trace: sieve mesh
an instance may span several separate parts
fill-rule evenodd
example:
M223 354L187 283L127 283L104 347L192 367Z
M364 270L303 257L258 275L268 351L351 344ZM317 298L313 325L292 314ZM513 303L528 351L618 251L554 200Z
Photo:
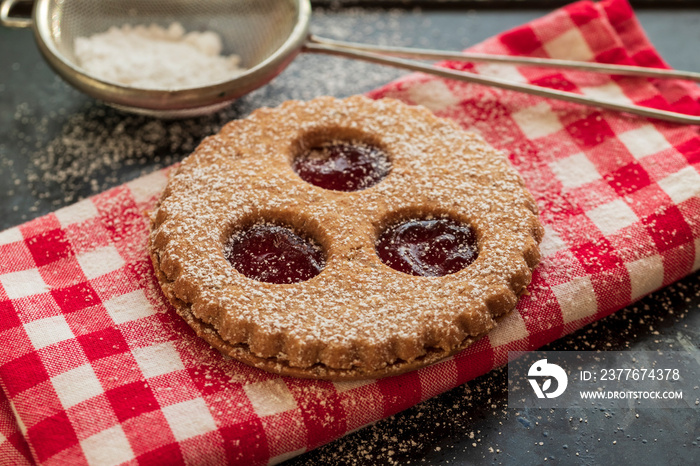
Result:
M225 55L235 54L241 56L243 68L252 68L265 60L281 47L291 34L298 20L296 2L279 0L211 0L194 2L190 0L155 0L145 1L123 0L49 0L46 14L50 21L49 35L43 40L51 42L58 58L79 68L73 49L76 37L85 37L104 32L112 26L157 24L165 28L174 22L179 22L187 32L208 30L216 32L222 37Z

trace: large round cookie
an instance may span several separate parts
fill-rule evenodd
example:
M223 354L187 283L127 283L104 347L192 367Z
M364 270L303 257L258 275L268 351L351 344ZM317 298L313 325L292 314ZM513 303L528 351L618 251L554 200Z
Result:
M463 132L453 122L435 117L428 110L387 99L375 101L360 96L342 100L326 97L306 102L290 101L274 109L259 109L248 118L228 123L219 134L206 139L174 172L152 216L150 250L155 270L165 295L196 333L222 352L255 367L285 375L330 379L356 379L392 375L427 365L461 350L495 326L495 319L512 310L531 279L531 273L539 259L538 244L543 234L535 203L506 159L475 135ZM442 277L413 276L391 269L378 258L374 243L384 227L400 218L448 217L472 226L478 241L478 257L470 266ZM282 223L311 237L325 250L326 263L321 273L309 280L290 284L271 284L251 279L238 272L226 259L223 248L233 232L260 222ZM330 141L360 141L382 149L392 164L387 176L373 187L353 192L329 191L303 181L292 168L294 157L306 149Z

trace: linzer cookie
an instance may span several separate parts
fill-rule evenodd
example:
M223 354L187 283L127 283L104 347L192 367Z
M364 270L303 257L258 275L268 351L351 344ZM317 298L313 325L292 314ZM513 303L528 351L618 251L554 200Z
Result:
M375 101L359 96L342 100L325 97L306 102L290 101L274 109L259 109L248 118L227 124L218 135L207 138L174 172L152 216L151 256L159 282L175 309L202 338L223 353L255 367L286 375L337 380L382 377L422 367L463 349L496 325L496 319L513 309L539 259L538 244L543 234L535 203L506 159L476 136L460 130L453 122L437 118L427 110L387 99Z

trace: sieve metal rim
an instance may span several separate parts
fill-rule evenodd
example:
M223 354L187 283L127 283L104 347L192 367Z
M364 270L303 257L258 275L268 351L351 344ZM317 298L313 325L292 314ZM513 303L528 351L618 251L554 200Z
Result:
M32 15L32 27L37 45L44 58L54 71L71 85L88 95L115 107L137 113L163 117L174 117L210 113L213 108L222 107L231 101L266 84L282 71L296 56L301 50L308 37L311 17L311 6L309 0L288 0L297 10L297 20L292 32L282 45L266 59L230 80L203 87L169 90L140 89L121 85L103 80L86 74L83 70L64 59L53 43L51 36L52 19L50 15L51 0L35 0Z

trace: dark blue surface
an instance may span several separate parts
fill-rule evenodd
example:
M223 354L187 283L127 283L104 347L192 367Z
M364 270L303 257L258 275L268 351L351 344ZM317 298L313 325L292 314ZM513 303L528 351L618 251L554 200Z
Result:
M57 78L39 56L30 31L0 29L0 231L184 158L200 140L230 119L247 115L253 108L276 105L289 98L307 99L322 94L341 96L364 92L403 74L395 70L329 57L302 55L271 84L236 102L232 107L213 116L170 122L126 115L103 106L73 90ZM608 410L602 406L596 410L514 411L506 408L506 371L499 370L400 414L291 461L295 464L441 464L700 464L700 422L697 410ZM313 31L324 36L377 43L451 49L461 49L499 32L543 15L547 10L470 11L466 10L350 10L314 12ZM696 351L700 342L700 275L696 274L622 311L549 346L549 350L690 349ZM652 40L673 67L700 71L697 49L700 44L700 10L642 10L638 15Z

